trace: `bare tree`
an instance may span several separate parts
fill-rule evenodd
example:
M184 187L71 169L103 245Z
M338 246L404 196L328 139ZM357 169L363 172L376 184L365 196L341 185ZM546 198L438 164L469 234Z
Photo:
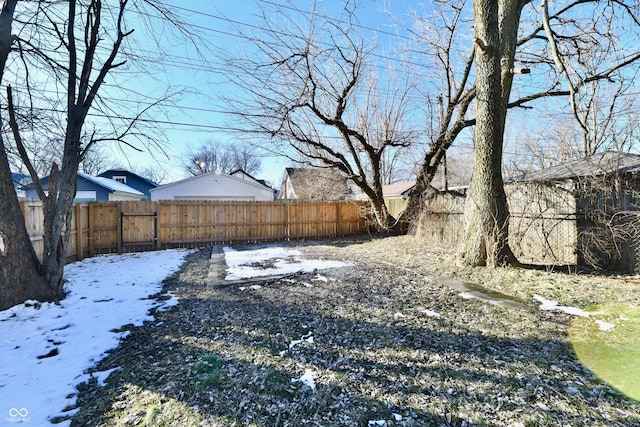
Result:
M523 174L547 168L583 157L580 142L580 132L576 129L573 120L556 118L544 123L544 127L531 130L521 130L516 137L511 138L505 137L505 155L503 161L505 179L517 177Z
M163 169L159 167L149 166L150 167L134 168L133 172L155 183L161 184L167 177L167 172Z
M429 64L442 71L430 74L430 81L422 92L430 111L428 115L432 122L426 126L430 136L430 143L421 160L416 175L416 184L410 192L404 209L397 219L396 228L406 229L411 221L415 220L422 207L422 201L444 158L447 151L462 132L475 125L475 119L467 116L476 98L476 89L472 76L474 52L470 47L467 53L461 56L457 53L464 50L465 31L464 26L469 18L465 0L453 2L435 2L433 14L429 17L414 16L415 26L410 31L414 38L414 44L427 46L417 51L427 59Z
M345 200L351 196L351 191L346 180L337 170L325 168L287 168L288 181L285 185L291 185L293 188L282 188L280 198L289 199L294 197L299 200L320 200L324 201ZM295 194L289 192L294 190Z
M227 147L228 155L230 156L232 168L231 173L235 170L241 170L250 175L256 174L259 170L261 166L261 161L257 154L256 149L246 144L242 144L236 143L237 144L232 144Z
M595 8L593 20L580 19L575 15L561 21L550 14L548 0L543 0L541 6L542 23L552 58L570 93L569 99L572 113L582 132L584 156L593 155L606 142L616 109L616 104L635 80L621 71L628 70L628 66L640 59L640 51L625 52L619 45L625 41L616 36L617 29L626 26L622 20L625 16L631 21L627 24L640 28L637 5L628 5L623 2L612 2L607 6ZM562 48L557 39L572 39L575 49ZM616 86L605 95L603 86ZM622 37L629 36L623 33Z
M257 172L260 168L261 162L254 148L246 144L239 143L233 144L228 144L208 141L195 148L188 149L183 161L183 167L185 171L194 176L210 172L230 173L237 170L241 170L251 175Z
M44 223L44 249L41 263L35 256L33 250L22 244L26 232L14 191L5 186L1 188L0 206L4 214L0 220L0 230L5 230L3 240L7 257L0 257L0 306L4 308L20 302L26 298L61 299L64 295L62 278L71 227L72 204L75 196L77 173L81 163L94 144L107 141L115 141L134 146L129 138L136 137L138 142L148 137L142 132L136 131L137 118L144 114L153 104L141 109L132 118L119 116L124 124L118 131L115 126L108 135L93 131L84 139L85 124L91 111L101 111L114 125L113 111L106 99L100 98L108 75L113 77L115 70L126 69L124 55L126 42L133 32L125 18L128 11L138 10L142 22L154 13L168 20L173 16L169 8L160 2L121 0L115 4L100 0L81 2L71 0L67 2L24 2L19 15L15 15L16 1L5 2L1 13L5 20L0 38L1 50L14 48L18 52L11 74L17 76L15 88L7 85L7 98L8 122L17 151L30 175L39 198L43 201ZM18 118L36 111L37 101L51 106L47 109L51 128L55 128L55 123L63 123L62 148L58 161L51 163L47 190L41 183L36 169L27 149L26 140L34 136L33 129L25 133ZM0 160L0 182L10 182L7 152L7 146L3 145ZM19 25L19 37L11 34L11 23ZM20 268L16 268L13 258L22 259ZM5 72L7 52L0 71ZM39 73L29 73L34 67L39 69ZM28 105L24 110L20 109L23 104Z
M463 130L475 125L474 144L475 153L474 170L469 191L466 216L468 220L461 256L463 261L474 265L510 262L514 259L508 247L508 212L502 189L502 150L506 120L506 111L510 108L530 108L529 104L540 98L572 95L572 90L562 89L561 76L548 50L548 41L536 6L527 1L503 1L493 4L483 1L474 1L474 30L472 47L464 42L464 29L468 28L469 14L466 1L454 2L437 2L435 14L418 22L429 31L420 31L420 25L414 30L418 39L431 40L427 53L441 64L444 83L436 95L426 94L438 100L441 112L434 138L425 155L417 177L417 183L399 220L413 218L421 205L420 200L448 149ZM609 68L594 68L585 72L578 86L608 78L613 70L619 70L636 60L636 54L618 55L612 52L602 54L613 59ZM580 15L582 7L593 8L596 2L570 1L558 4L548 19L559 27ZM512 91L513 76L521 70L516 64L516 60L534 67L544 84L528 91L520 90ZM594 22L605 16L611 23L624 16L636 27L636 22L630 7L620 1L597 6L600 14L590 19ZM585 33L575 33L568 37L556 36L567 53L566 57L579 58L578 51L588 44ZM455 59L451 53L460 51L462 46L469 46L469 53L466 60ZM435 16L441 23L436 31L431 27ZM521 24L521 12L528 5L525 23ZM620 37L620 33L606 37ZM467 116L475 111L475 118Z
M296 19L290 16L279 6L275 10L263 11L260 34L251 36L251 48L242 59L233 54L225 65L233 81L244 93L227 98L229 109L238 119L237 128L265 141L264 148L309 166L319 165L337 170L354 183L371 201L377 225L382 230L391 230L394 222L385 205L382 190L384 179L383 162L388 151L410 146L417 138L418 134L407 121L410 95L414 89L409 76L398 76L386 71L378 72L366 46L349 23L351 11L341 21L327 17L315 10Z
M39 262L28 235L11 176L7 146L2 133L0 133L0 281L0 309L4 309L29 298L42 299L50 299L55 297L55 292L38 272ZM0 82L4 76L7 62L13 43L12 27L17 0L8 0L3 3L0 13Z
M107 169L112 165L112 160L99 145L92 145L88 151L86 151L79 166L79 170L87 174L95 176Z
M44 140L36 139L23 140L25 151L37 175L41 178L47 176L52 167L53 163L61 164L61 156L64 150L64 140L60 138L49 138ZM99 145L92 145L85 154L79 166L79 170L90 175L96 175L110 166L112 161ZM8 154L12 171L23 171L28 173L24 165L20 155L14 147L9 147ZM83 137L83 141L88 140Z
M499 166L502 160L495 155L501 151L504 136L496 134L504 131L504 120L506 116L506 107L511 91L513 62L521 11L526 2L514 1L502 1L497 5L479 1L474 6L478 80L489 77L484 88L487 110L483 110L479 102L477 117L476 160L470 189L468 194L466 212L467 224L461 255L464 262L474 265L488 264L492 265L513 262L514 258L508 246L508 208L501 191L502 181ZM613 73L637 61L640 57L638 52L622 55L607 42L603 50L590 45L594 34L615 40L614 21L621 27L624 18L636 31L640 25L632 8L622 2L613 2L599 6L584 1L568 2L564 5L555 5L559 8L551 15L547 2L542 1L542 24L536 23L531 33L521 40L537 40L543 30L559 74L563 76L569 88L569 98L575 117L585 132L587 127L581 120L577 106L579 89L590 83L610 78ZM590 67L588 73L576 80L571 74L560 56L559 40L565 40L567 52L574 49L576 61L580 65L584 47L594 47L587 52L591 56L600 55L607 60L598 67ZM578 10L585 2L596 8L593 20L587 22L575 20ZM551 29L551 21L559 22L559 28L575 27L580 30L566 38ZM589 141L598 141L591 136L586 136L584 145L589 146ZM607 31L598 31L604 21ZM492 98L491 93L500 93L500 98ZM480 101L480 84L477 97Z
M505 0L500 2L484 1L474 1L474 30L476 73L476 123L474 168L465 206L465 235L460 251L460 256L463 262L473 265L495 265L514 262L515 258L508 244L509 212L502 177L502 150L507 110L513 79L512 71L515 57L520 15L525 2L521 0Z

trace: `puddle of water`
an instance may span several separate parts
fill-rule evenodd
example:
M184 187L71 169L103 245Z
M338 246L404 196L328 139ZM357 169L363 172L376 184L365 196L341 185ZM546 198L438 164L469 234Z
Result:
M496 291L488 289L476 284L465 282L455 278L445 277L438 277L434 279L439 283L449 287L453 289L461 291L464 295L464 297L469 297L474 298L493 304L505 307L514 308L523 308L523 302L518 298Z
M613 387L629 397L640 401L640 307L628 304L609 304L596 307L599 319L594 320L588 317L575 317L569 330L569 338L578 359L590 370Z

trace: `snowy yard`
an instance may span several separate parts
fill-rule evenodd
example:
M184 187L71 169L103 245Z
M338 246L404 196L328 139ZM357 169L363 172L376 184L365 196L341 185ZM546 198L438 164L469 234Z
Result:
M173 306L180 301L171 294L157 295L162 290L162 281L179 267L189 251L169 250L134 254L100 256L70 264L65 269L67 297L59 304L30 302L0 312L0 358L2 365L0 376L0 424L24 422L40 425L75 414L76 386L94 377L100 385L115 369L86 373L127 335L131 326L137 326L148 320L155 320L149 310L161 311ZM305 260L300 257L301 253L279 247L270 247L240 252L225 247L226 258L229 269L228 280L343 266L341 262ZM267 261L271 262L269 268L255 268ZM71 421L65 421L57 425L68 425Z
M109 375L111 371L86 374L87 370L105 356L107 350L114 349L129 332L122 326L129 325L140 325L146 320L151 320L150 309L162 310L176 304L178 300L166 294L161 300L151 296L160 292L163 280L180 266L188 252L171 250L136 254L101 256L68 265L65 270L67 296L60 304L29 302L0 312L0 358L2 365L0 372L0 424L15 422L28 422L37 426L46 425L52 418L69 416L75 411L76 385L88 380L91 374L100 381ZM58 425L69 425L68 421Z

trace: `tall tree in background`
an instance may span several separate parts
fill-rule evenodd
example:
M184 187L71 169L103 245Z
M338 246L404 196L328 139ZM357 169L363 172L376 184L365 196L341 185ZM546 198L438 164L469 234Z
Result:
M598 135L591 147L611 146L611 126L604 132L610 117L618 117L625 104L620 101L625 90L632 86L635 73L628 70L637 58L637 51L629 53L624 38L637 33L637 17L638 5L634 3L574 0L553 3L555 10L549 12L548 19L562 59L569 67L574 84L574 92L563 84L564 78L552 59L554 55L544 29L538 5L524 1L520 5L503 2L498 5L500 21L511 7L527 8L518 24L515 60L531 68L537 79L522 78L527 88L519 87L506 98L508 109L516 108L531 109L533 101L551 97L576 98L575 105L581 106L580 114L586 114L592 119L582 121L595 128L593 103L588 100L598 100L601 105L599 131L588 132L591 137ZM415 37L409 49L415 53L411 64L423 63L430 69L437 68L439 72L422 73L430 78L421 86L426 100L425 105L439 103L440 114L431 115L438 118L432 126L431 143L425 152L417 174L417 184L413 189L399 220L400 224L411 221L421 209L421 201L427 187L435 175L447 151L463 132L476 124L476 118L472 116L478 102L477 82L478 74L487 70L477 68L476 59L477 46L469 46L469 24L477 10L469 11L470 0L432 2L429 14L414 13L414 27L405 29ZM608 92L614 94L606 104L603 98L588 97L587 89L595 84L613 86ZM621 78L613 81L617 73ZM459 53L469 52L465 57Z
M615 133L615 117L620 111L616 104L624 102L625 95L630 89L635 87L637 70L631 70L628 66L640 59L640 53L626 54L618 45L627 41L610 36L615 27L624 28L623 24L604 13L590 21L574 19L565 21L562 28L552 25L555 18L550 15L548 0L543 0L541 4L542 23L552 59L569 91L569 98L572 115L582 134L582 152L584 156L591 156L607 145L614 145ZM636 4L626 4L622 2L612 2L612 10L617 3L622 12L621 16L631 16L631 25L640 26L640 18L636 17L640 7ZM568 52L560 47L557 39L573 31L581 36L575 38L578 48L577 52Z
M426 47L417 50L421 57L417 62L427 67L432 66L439 72L429 74L429 80L420 90L429 109L428 119L431 121L426 126L430 144L421 157L416 173L416 184L410 191L404 208L397 219L396 228L403 231L421 212L423 199L440 166L445 158L447 151L462 132L475 125L475 119L467 114L475 102L476 89L472 73L474 59L473 48L459 56L459 52L464 52L465 24L469 18L465 0L450 2L433 2L433 15L427 18L415 13L413 17L414 27L408 29L413 38L413 45Z
M545 63L554 67L556 86L562 76L567 84L570 103L575 116L579 121L576 105L579 91L593 82L608 80L616 72L638 61L640 55L639 51L626 52L619 42L632 31L637 33L640 23L637 18L638 5L619 2L570 1L557 6L557 10L550 14L546 0L542 4L541 19L530 24L525 35L519 34L522 9L529 1L505 0L498 1L474 0L474 24L477 91L475 154L474 169L465 209L465 232L460 251L462 262L472 265L499 265L516 261L508 245L508 209L502 181L502 149L507 107L511 93L516 48L530 42L534 43L547 42L539 51L549 55L529 53L541 63L540 58L554 57L554 61ZM582 71L570 75L567 64L559 58L559 40L563 40L566 51L563 57L566 61L572 59L573 69ZM580 18L580 6L598 10L591 18ZM582 60L585 56L605 58L596 67L592 61ZM593 32L610 41L594 43ZM551 21L556 22L557 32L551 28ZM614 32L614 28L625 29L622 34Z
M23 140L25 151L30 162L39 177L47 176L53 163L61 164L62 156L64 149L64 139L58 138L51 138L42 140L31 138L27 140ZM79 166L79 170L90 175L97 175L111 166L113 162L109 155L103 150L100 145L93 144L85 153ZM20 155L14 147L7 147L10 154L10 165L13 172L27 172ZM86 141L91 138L85 135L82 141Z
M242 170L251 176L260 170L261 162L254 148L246 144L239 143L231 144L220 143L208 141L195 148L191 148L187 153L182 163L183 169L188 173L194 176L211 172L230 173L238 170Z
M280 5L263 13L259 34L250 36L251 48L242 59L234 52L224 66L230 77L241 91L228 98L228 111L238 119L236 126L243 134L263 138L265 149L307 166L335 169L354 184L371 202L377 227L384 231L392 230L395 220L388 212L382 192L385 175L384 164L392 158L387 152L402 150L416 141L419 134L407 119L411 115L409 98L415 88L407 75L396 75L390 71L377 71L372 55L349 21L354 17L352 11L339 16L327 16L315 10L292 17L287 14L292 8Z

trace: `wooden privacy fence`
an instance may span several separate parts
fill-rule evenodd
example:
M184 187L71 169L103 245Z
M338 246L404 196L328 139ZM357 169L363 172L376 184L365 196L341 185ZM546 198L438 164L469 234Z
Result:
M510 209L509 234L509 244L519 261L533 264L550 265L579 265L578 252L578 239L580 215L576 213L575 199L571 193L561 188L526 184L505 186ZM457 193L439 193L425 203L425 209L413 226L412 234L448 246L456 246L461 242L465 227L464 214L465 196Z
M68 259L80 259L101 253L120 252L130 252L177 247L193 247L208 244L239 241L251 242L288 239L333 237L358 234L366 231L367 202L344 201L326 202L294 202L284 201L262 202L236 202L167 200L163 201L123 201L79 203L74 206L68 254ZM43 249L43 218L42 205L39 200L21 200L21 206L27 228L37 254L41 257Z

